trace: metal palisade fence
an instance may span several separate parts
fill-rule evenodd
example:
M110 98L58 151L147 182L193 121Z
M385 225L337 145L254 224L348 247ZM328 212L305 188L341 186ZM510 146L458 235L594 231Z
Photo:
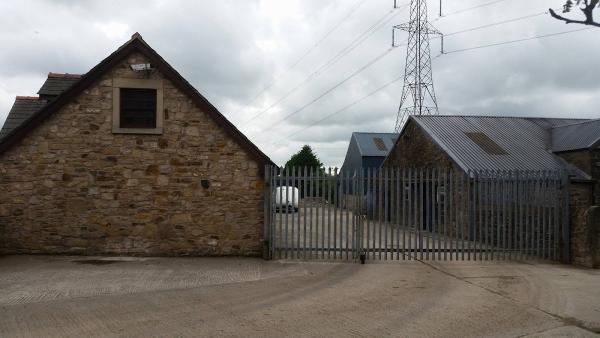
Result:
M465 172L448 169L426 168L399 168L363 169L350 172L339 172L335 169L313 168L279 168L266 167L265 217L264 237L267 245L265 256L270 259L337 260L472 260L543 259L567 261L569 252L568 203L568 177L565 172L547 171L483 171Z

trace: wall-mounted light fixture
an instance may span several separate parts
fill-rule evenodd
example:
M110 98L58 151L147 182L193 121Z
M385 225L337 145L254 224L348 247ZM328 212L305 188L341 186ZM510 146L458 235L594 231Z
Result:
M149 71L153 70L152 64L148 63L144 63L140 64L133 64L129 65L130 69L135 72L140 72Z

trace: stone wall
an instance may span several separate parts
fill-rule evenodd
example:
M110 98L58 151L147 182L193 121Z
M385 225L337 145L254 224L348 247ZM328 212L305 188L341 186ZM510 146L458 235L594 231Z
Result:
M590 231L590 249L593 260L593 268L600 268L600 206L595 206L588 209L587 213L586 218Z
M581 151L576 151L560 153L556 154L568 162L574 165L589 175L592 175L592 161L591 152L588 150L579 150Z
M571 244L571 254L573 263L588 267L598 266L597 257L600 257L600 246L595 244L599 239L597 238L600 231L600 226L597 221L597 207L593 206L600 206L600 149L592 149L561 153L557 155L579 168L592 177L593 182L589 183L574 183L571 185L570 200Z
M596 240L600 241L599 235L600 229L596 218L591 216L592 205L599 205L600 197L599 181L600 177L600 150L589 150L558 154L564 159L580 168L595 179L594 183L579 183L573 182L570 186L570 200L569 213L571 229L570 240L570 247L571 259L574 264L590 267L597 265L596 257L600 257L600 246L594 246ZM449 157L413 122L409 124L400 138L397 145L385 161L384 166L403 167L416 167L457 168ZM450 224L451 231L458 230L455 225ZM454 199L459 200L462 196L456 195Z
M588 183L571 183L569 193L569 207L570 233L570 242L571 262L577 265L589 267L593 267L593 252L590 244L592 239L593 225L589 223L589 211L592 204L592 185Z
M600 206L600 149L595 149L591 151L591 163L592 161L591 170L591 174L595 182L594 185L594 205Z
M592 230L592 249L594 253L594 267L600 268L600 149L595 149L591 151L592 163L592 176L594 180L594 186L593 190L594 200L594 207L590 208L588 215L589 215L589 223Z
M261 231L263 223L263 180L255 160L204 112L194 105L191 100L158 72L151 73L150 78L164 80L164 133L160 135L112 134L112 81L116 78L144 78L144 74L133 73L127 64L149 62L143 55L133 54L76 98L0 156L0 243L3 253L55 253L153 255L256 255L261 253Z
M415 123L409 120L408 124L398 140L396 145L385 161L383 167L418 168L454 169L453 174L453 182L458 182L459 179L465 179L464 173L436 143ZM447 229L449 236L458 236L458 234L467 234L469 231L466 219L465 211L461 209L458 213L456 220L450 222ZM463 203L464 194L462 190L455 188L453 192L452 200L458 204ZM417 205L411 212L417 215L422 214L421 207ZM406 216L399 214L400 220Z
M404 131L397 142L397 144L388 156L383 165L390 167L417 168L454 168L454 164L446 153L441 150L437 144L429 137L413 122L409 120L409 124Z

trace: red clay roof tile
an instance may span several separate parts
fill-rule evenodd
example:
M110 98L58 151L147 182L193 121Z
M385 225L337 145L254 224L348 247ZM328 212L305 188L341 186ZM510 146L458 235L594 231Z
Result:
M39 100L39 97L35 96L16 96L16 100Z
M80 74L59 73L55 73L52 72L48 73L48 78L73 78L77 79L82 77L82 75Z

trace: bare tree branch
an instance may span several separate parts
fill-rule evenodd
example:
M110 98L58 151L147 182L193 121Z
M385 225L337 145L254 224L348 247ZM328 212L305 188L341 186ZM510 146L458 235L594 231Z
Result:
M584 3L585 6L581 9L585 16L585 20L575 20L568 18L562 16L558 14L551 8L549 10L550 15L556 19L563 21L567 24L573 23L580 24L589 25L593 26L600 27L600 23L594 21L593 14L593 10L597 7L600 2L600 0L585 0Z

